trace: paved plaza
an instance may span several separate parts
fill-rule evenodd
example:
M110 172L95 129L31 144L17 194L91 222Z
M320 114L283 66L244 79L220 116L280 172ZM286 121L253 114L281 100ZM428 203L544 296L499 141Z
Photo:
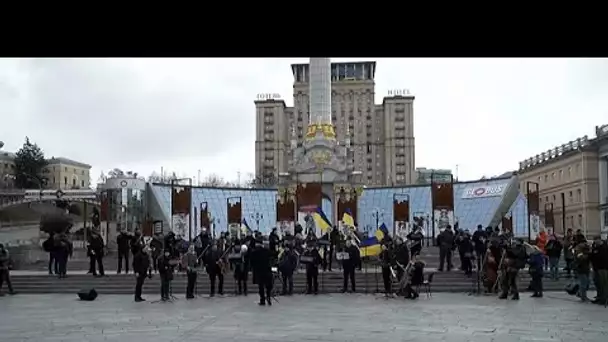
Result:
M429 299L423 297L417 301L398 299L387 300L379 296L354 294L313 296L295 296L281 299L271 307L259 307L256 303L256 296L216 298L200 298L189 301L181 299L173 303L155 303L148 302L134 303L131 296L100 296L95 302L83 302L76 300L76 295L20 295L0 298L0 342L23 341L126 341L130 342L175 341L239 341L364 341L369 342L392 341L506 341L608 341L608 309L597 305L583 304L563 293L549 293L542 299L531 299L525 294L520 301L500 301L495 297L440 293Z

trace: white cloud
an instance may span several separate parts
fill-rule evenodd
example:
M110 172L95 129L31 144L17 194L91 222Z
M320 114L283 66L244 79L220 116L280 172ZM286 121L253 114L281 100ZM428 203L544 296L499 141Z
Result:
M303 59L61 59L0 60L0 139L5 142L7 150L18 150L26 135L43 147L47 155L62 156L93 164L93 174L116 167L133 170L145 175L162 167L196 176L199 169L204 174L217 173L228 179L236 179L239 170L243 176L254 169L255 96L259 93L280 93L292 106L292 79L290 63L307 61ZM404 59L349 58L336 60L377 60L376 103L380 102L389 89L409 88L416 96L415 106L416 166L452 168L459 164L460 179L478 178L482 175L495 175L517 167L519 161L580 136L593 133L594 126L607 123L608 61L600 59Z

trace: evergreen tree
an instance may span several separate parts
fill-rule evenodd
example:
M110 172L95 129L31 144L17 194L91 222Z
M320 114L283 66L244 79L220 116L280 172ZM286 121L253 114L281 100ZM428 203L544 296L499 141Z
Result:
M48 164L40 147L36 144L31 143L27 136L25 142L20 150L16 154L15 161L15 182L17 187L28 189L37 189L44 186L47 180L45 176L45 168Z

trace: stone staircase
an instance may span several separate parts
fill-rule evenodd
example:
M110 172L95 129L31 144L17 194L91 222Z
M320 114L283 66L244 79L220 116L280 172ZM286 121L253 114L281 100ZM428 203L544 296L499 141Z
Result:
M94 288L101 294L129 294L133 292L135 281L134 275L116 274L117 261L114 253L103 259L107 277L97 278L85 273L88 269L88 259L81 256L68 262L68 276L65 280L47 274L47 262L40 262L28 266L29 271L21 269L12 273L12 281L16 290L22 293L75 293L81 289ZM466 277L462 271L440 272L435 271L439 265L438 248L430 246L423 249L421 256L426 264L425 271L426 277L433 273L432 291L441 292L476 292L478 288L477 275ZM364 293L374 293L383 291L383 284L380 268L371 263L365 263L361 271L356 271L357 292ZM324 293L338 292L341 288L343 279L341 269L335 263L333 272L319 272L319 283L320 291ZM545 279L544 284L546 291L562 291L571 280L566 278L563 271L559 281ZM186 282L185 273L177 273L173 282L173 293L181 295L185 294ZM155 295L159 292L160 283L158 275L154 275L152 279L147 279L144 288L144 293ZM197 286L198 293L209 294L209 283L208 276L200 271ZM295 276L294 281L295 293L302 293L305 289L305 273L301 269ZM235 283L231 271L225 275L224 293L228 295L235 293ZM529 283L530 277L526 270L522 270L520 278L520 289L526 289ZM256 293L257 287L249 279L250 293ZM459 266L458 256L454 256L453 260L454 268Z
M81 271L69 273L67 278L62 279L40 272L14 271L11 277L14 287L18 292L26 294L75 293L82 289L95 288L99 294L132 294L135 283L135 278L133 274L115 274L115 270L107 272L105 277L94 277ZM426 277L434 273L431 289L435 292L477 292L476 274L469 278L458 271L451 272L426 272ZM375 293L383 291L382 276L378 269L370 267L365 268L361 271L356 271L357 292L364 293ZM341 289L343 280L342 273L338 271L319 273L319 288L321 293L332 293L337 292ZM562 275L559 281L545 279L544 283L545 291L562 291L570 281ZM184 273L177 273L172 284L173 292L180 295L185 294L186 282L186 277ZM144 294L158 294L160 286L159 275L153 275L152 279L147 279L144 288ZM197 291L202 294L209 294L209 283L208 276L200 271L197 286ZM305 273L296 273L294 280L294 293L302 293L305 289ZM228 295L235 293L236 285L231 273L227 273L225 277L224 292ZM520 277L520 289L525 290L531 279L525 270ZM249 282L250 293L255 293L257 289L250 278Z

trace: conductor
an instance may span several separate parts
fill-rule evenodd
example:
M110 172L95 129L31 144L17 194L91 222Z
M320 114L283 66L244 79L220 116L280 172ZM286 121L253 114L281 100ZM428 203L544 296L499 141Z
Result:
M253 270L255 279L258 286L259 294L260 298L259 305L263 306L267 304L272 305L271 299L272 299L271 295L273 284L272 267L271 265L272 253L269 248L269 242L266 238L264 241L256 240L255 247L251 254L251 263Z

